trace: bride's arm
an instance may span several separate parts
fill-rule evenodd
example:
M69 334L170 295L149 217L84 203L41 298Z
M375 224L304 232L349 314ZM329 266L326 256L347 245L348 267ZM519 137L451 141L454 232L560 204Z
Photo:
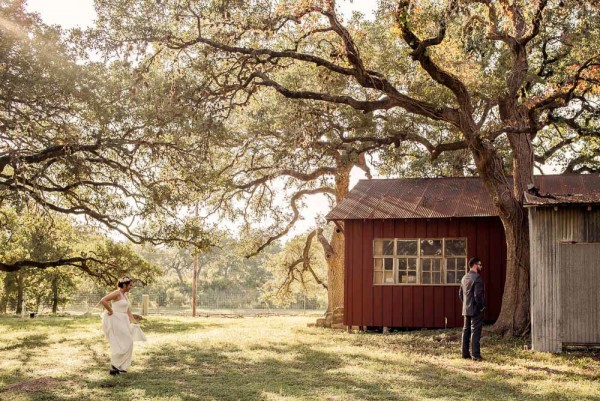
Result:
M133 315L130 308L128 306L127 312L129 319L130 323L138 324L136 323L138 323L133 316Z
M110 307L110 302L115 300L119 295L119 290L115 290L114 292L108 294L102 298L100 302L108 312L109 316L113 314L113 311L111 305Z

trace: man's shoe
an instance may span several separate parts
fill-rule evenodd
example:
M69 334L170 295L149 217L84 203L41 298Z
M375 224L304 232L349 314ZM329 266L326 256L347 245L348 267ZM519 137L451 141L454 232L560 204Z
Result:
M483 358L480 356L473 356L472 359L474 361L483 361Z
M462 358L465 359L471 359L471 355L462 355Z
M109 369L109 374L112 375L117 375L121 372L117 369L111 369L110 371Z

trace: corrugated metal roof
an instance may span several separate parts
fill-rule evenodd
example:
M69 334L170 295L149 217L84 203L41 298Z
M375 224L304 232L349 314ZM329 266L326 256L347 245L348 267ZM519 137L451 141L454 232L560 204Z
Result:
M325 217L329 220L409 218L433 218L497 216L498 212L491 199L487 189L480 178L474 177L454 178L381 179L361 180L335 208ZM534 181L539 194L551 193L555 196L569 196L573 199L586 197L600 203L600 174L587 174L585 175L557 175L535 176Z
M526 192L525 197L525 206L539 206L548 205L571 204L589 204L600 203L600 194L583 194L561 195L548 195L540 197Z
M526 192L524 202L526 206L535 206L565 204L587 204L600 203L600 174L585 174L582 175L536 176L535 184L536 188Z

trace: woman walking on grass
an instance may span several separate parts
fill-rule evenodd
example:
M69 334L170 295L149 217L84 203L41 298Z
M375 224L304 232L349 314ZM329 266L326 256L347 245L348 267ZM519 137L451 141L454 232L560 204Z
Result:
M125 373L131 364L133 348L133 340L130 325L132 323L137 323L132 314L129 301L126 295L133 286L133 281L128 277L121 277L117 283L117 289L103 297L100 301L106 310L102 315L102 328L107 339L110 344L111 354L111 365L110 374L115 375L121 373Z

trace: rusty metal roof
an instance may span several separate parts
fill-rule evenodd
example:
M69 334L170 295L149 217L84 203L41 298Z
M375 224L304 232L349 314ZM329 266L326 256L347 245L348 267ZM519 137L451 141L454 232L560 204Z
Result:
M536 206L566 204L596 204L600 203L600 175L596 174L586 174L584 175L544 176L536 177L536 188L532 190L525 192L525 198L524 202L525 206Z
M348 194L326 217L329 220L366 219L477 217L497 216L498 212L491 199L487 189L480 178L473 177L447 178L385 179L361 180ZM600 174L588 174L586 175L557 175L535 176L534 180L540 194L551 193L555 195L570 195L575 194L591 196L600 202Z
M540 197L529 193L525 193L525 206L541 206L548 205L571 204L595 204L600 203L600 194L583 194L561 195L548 195Z

